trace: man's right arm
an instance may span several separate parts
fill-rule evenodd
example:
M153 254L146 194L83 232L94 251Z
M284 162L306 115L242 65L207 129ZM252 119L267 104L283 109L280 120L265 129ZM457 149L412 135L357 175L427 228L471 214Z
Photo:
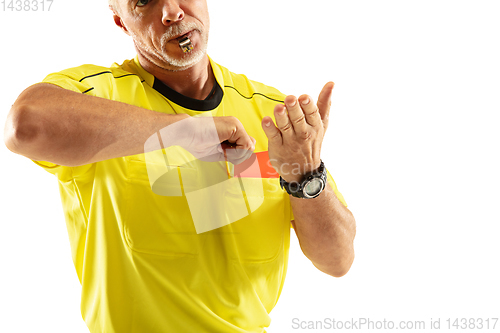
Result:
M123 103L78 93L64 89L52 84L40 83L27 88L17 99L8 115L4 133L5 144L11 151L37 161L44 161L67 166L77 166L114 158L143 153L146 140L155 133L176 122L191 117L185 114L172 115L158 112ZM255 142L248 135L239 121L233 117L218 117L214 119L220 141L237 142L242 148L249 149Z

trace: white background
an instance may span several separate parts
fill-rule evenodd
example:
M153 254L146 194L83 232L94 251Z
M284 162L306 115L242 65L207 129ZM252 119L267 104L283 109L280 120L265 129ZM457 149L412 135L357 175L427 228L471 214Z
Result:
M429 0L414 1L256 0L249 2L230 0L211 0L210 5L212 24L209 52L213 59L233 71L273 86L288 94L308 93L316 97L325 82L332 80L336 83L329 129L323 147L322 157L357 219L356 259L349 273L339 280L321 273L303 255L293 234L288 276L280 300L271 314L273 320L269 332L291 332L293 317L303 321L320 321L326 318L345 320L368 318L372 320L424 320L428 330L430 318L441 318L441 329L445 328L446 318L469 317L479 318L500 317L499 221L500 178L498 115L500 111L500 3L496 1L459 1ZM0 144L1 167L0 280L0 332L88 332L79 312L80 286L71 259L68 239L55 178L24 157L15 155ZM0 11L1 64L0 115L3 123L12 103L24 88L43 79L46 74L86 63L108 66L135 56L131 40L114 26L105 0L73 1L55 0L50 12L22 12Z

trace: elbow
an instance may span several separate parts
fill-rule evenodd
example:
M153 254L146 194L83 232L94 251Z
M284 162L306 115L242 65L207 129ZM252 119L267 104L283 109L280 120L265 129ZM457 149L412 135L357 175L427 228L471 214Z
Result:
M64 134L65 123L60 118L58 113L51 110L51 105L48 101L55 96L53 92L59 92L62 88L55 88L49 84L42 83L28 87L16 100L9 113L6 120L4 132L4 142L7 148L15 153L36 161L45 161L67 166L73 166L85 164L80 162L81 158L77 159L75 157L82 154L67 154L72 142ZM61 89L57 91L54 89Z
M44 83L39 83L28 87L21 93L11 108L6 120L4 131L4 142L8 149L16 153L24 155L28 152L36 152L43 137L47 137L47 133L43 133L49 128L46 117L44 117L42 111L48 97L55 86Z
M16 102L12 107L9 113L5 124L4 135L4 143L8 149L15 153L23 155L29 150L28 147L33 146L40 136L40 126L37 122L29 105Z
M345 265L342 267L337 267L336 269L329 273L326 273L336 278L339 278L344 276L349 272L352 265L352 260L349 264Z
M340 278L344 276L349 272L351 265L347 265L343 267L338 267L323 269L317 268L319 269L324 273L336 278Z
M313 265L319 270L324 273L333 277L338 278L345 276L349 272L354 261L354 250L348 255L347 255L341 259L325 264L321 265L317 263L313 262Z

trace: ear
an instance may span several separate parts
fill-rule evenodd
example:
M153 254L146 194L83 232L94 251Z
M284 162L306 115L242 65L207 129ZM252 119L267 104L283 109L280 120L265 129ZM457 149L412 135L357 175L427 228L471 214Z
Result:
M128 35L130 35L130 34L127 28L123 22L121 18L117 13L111 5L110 8L113 12L113 19L116 25L121 29Z

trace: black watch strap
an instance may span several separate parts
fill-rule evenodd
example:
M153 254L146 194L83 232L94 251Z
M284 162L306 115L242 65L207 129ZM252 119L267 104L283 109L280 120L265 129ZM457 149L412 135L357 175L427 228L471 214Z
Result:
M310 172L306 174L301 182L295 182L295 181L288 183L280 176L280 184L281 188L286 190L287 193L293 196L298 198L311 199L319 196L326 186L327 178L326 169L323 162L321 161L320 167L315 171ZM314 189L315 189L315 193L307 193L312 184Z

